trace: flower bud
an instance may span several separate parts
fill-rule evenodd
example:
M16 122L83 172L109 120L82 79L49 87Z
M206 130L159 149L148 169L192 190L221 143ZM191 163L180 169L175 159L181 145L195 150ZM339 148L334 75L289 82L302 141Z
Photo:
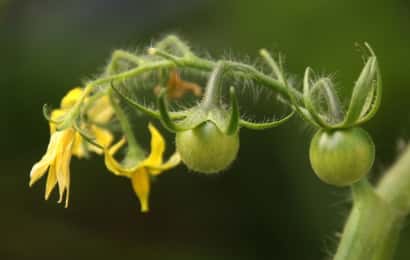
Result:
M187 166L190 169L198 172L211 174L219 172L227 168L235 159L237 155L239 147L239 134L238 132L232 135L225 135L212 121L206 121L193 129L176 133L176 148L180 155L182 160Z

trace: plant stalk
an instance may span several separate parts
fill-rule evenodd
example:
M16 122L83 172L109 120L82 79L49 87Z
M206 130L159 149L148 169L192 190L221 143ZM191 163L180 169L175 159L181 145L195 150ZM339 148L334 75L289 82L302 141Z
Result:
M405 218L408 214L410 209L410 144L401 157L386 173L375 190L365 179L352 185L353 199L353 207L344 228L340 242L334 260L389 260L393 259L401 228Z
M145 152L141 147L136 139L131 125L130 122L125 113L122 109L118 104L117 101L114 96L112 89L109 89L108 92L112 106L113 106L117 119L118 119L125 136L126 136L128 144L128 148L127 157L132 158L143 158L145 154Z

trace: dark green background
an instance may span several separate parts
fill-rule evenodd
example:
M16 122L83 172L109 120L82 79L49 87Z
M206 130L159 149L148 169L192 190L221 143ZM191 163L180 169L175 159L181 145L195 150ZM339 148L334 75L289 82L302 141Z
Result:
M334 188L321 183L311 171L308 160L308 145L313 132L297 119L281 127L261 132L241 130L241 146L238 159L228 171L218 176L205 176L188 172L184 165L164 174L154 185L151 199L152 211L146 215L141 214L129 181L108 174L100 157L86 161L72 160L72 203L67 210L55 203L56 197L47 202L43 201L44 182L28 188L30 166L44 154L48 140L48 126L41 113L42 103L57 104L66 91L99 71L115 48L142 46L170 32L177 32L197 47L214 55L227 54L236 57L256 57L258 48L264 47L285 52L288 70L300 76L308 65L323 73L335 73L338 85L349 93L362 63L353 43L369 41L378 54L384 79L384 95L381 110L365 127L372 135L377 146L377 156L373 177L387 168L397 156L397 141L409 137L410 117L410 3L406 0L355 0L221 1L190 0L112 1L93 0L39 1L18 0L1 3L0 30L1 137L0 216L0 259L313 259L325 259L331 255L337 243L336 232L340 230L349 208L348 190ZM410 259L410 230L405 226L396 259Z

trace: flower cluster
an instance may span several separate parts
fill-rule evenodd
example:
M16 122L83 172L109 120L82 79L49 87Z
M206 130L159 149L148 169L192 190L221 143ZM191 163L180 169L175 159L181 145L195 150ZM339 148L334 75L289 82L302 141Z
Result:
M58 121L63 120L69 113L73 107L80 99L84 94L82 88L78 87L69 91L62 100L59 109L56 109L51 112L50 129L50 141L46 152L40 161L34 164L30 173L30 181L29 185L31 186L46 174L48 168L48 174L46 184L45 199L47 200L55 186L58 184L59 194L59 202L62 202L65 194L65 207L68 207L70 186L70 163L72 155L82 158L89 152L93 152L100 154L103 152L99 147L84 140L82 136L75 128L71 126L64 129L58 129ZM105 123L111 119L113 113L105 97L101 97L88 112L89 116L96 119L96 122ZM105 146L109 146L113 140L113 136L109 131L97 126L96 124L88 124L86 127L95 138L96 142Z
M59 108L52 111L50 117L50 141L46 152L39 162L35 163L30 173L30 180L29 185L31 186L44 176L48 170L46 183L45 198L47 200L55 186L58 185L59 195L59 203L63 201L65 195L65 207L68 207L70 186L70 162L73 155L81 159L87 157L90 152L100 155L104 155L107 169L115 175L122 176L130 178L134 189L141 203L141 211L145 212L148 211L148 198L150 186L150 181L148 177L158 175L165 170L172 168L179 164L180 160L178 154L174 154L169 161L163 163L163 154L165 150L165 142L163 138L156 128L151 123L148 127L152 135L151 148L151 154L146 158L140 158L141 161L135 160L135 165L129 167L121 165L113 156L125 143L125 138L113 145L114 136L112 132L105 127L115 116L115 112L108 95L84 96L84 88L76 87L69 91L63 98ZM82 120L79 124L80 128L73 124L63 129L59 129L60 122L64 122L67 118L74 107L81 99L84 99L85 115L87 120Z

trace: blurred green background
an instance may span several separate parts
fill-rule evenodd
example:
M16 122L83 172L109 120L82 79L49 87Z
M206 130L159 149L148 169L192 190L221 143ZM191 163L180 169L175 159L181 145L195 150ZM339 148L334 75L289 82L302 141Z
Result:
M384 97L380 113L364 127L371 133L377 146L377 158L373 176L387 168L397 156L397 142L410 136L410 1L358 0L265 1L169 0L134 1L116 0L76 0L42 1L18 0L0 2L0 18L1 52L0 67L1 101L0 105L1 127L0 223L0 259L145 259L328 259L337 244L336 232L340 230L349 209L348 190L334 188L321 183L311 171L308 160L308 145L313 132L296 119L282 127L261 132L241 130L241 147L238 158L228 171L218 176L207 176L191 173L183 165L166 173L154 184L151 199L152 211L145 215L139 213L139 205L128 180L112 176L105 169L101 158L94 157L86 161L72 160L72 202L68 210L56 204L54 196L50 201L43 201L44 182L28 188L30 166L44 154L49 137L47 124L40 111L43 103L56 105L68 89L100 71L114 49L143 46L168 33L177 33L197 47L214 55L233 53L233 57L256 57L258 48L265 47L285 53L288 70L298 75L309 65L319 72L336 74L337 83L348 93L362 66L360 55L354 48L354 43L368 41L378 54L384 79ZM396 259L410 259L410 230L405 226Z

